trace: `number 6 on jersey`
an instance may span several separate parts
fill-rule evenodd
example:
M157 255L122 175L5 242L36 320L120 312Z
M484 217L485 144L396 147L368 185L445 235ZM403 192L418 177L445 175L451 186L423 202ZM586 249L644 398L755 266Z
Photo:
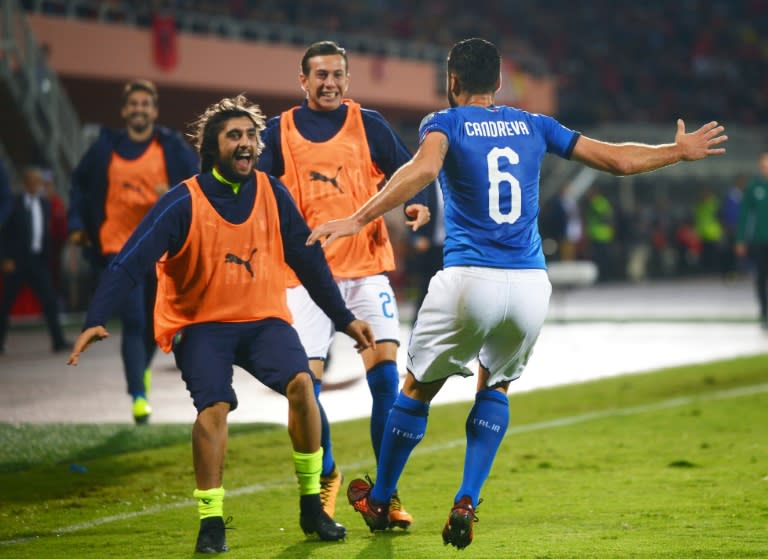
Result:
M489 215L498 224L508 223L513 224L521 215L521 190L519 182L513 175L500 169L499 162L500 158L506 158L509 164L515 165L519 163L519 155L509 147L501 148L495 147L488 152L487 157L489 185ZM510 209L508 213L502 213L500 206L500 184L505 182L510 185Z

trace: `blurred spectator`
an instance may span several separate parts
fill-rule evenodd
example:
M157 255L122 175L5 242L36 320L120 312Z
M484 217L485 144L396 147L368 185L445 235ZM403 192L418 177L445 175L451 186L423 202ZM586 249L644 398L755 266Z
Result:
M747 174L740 174L735 180L732 186L726 191L721 200L718 216L723 230L723 248L721 254L720 269L723 279L731 279L739 270L738 261L735 252L736 235L742 198L748 179Z
M701 243L695 229L693 216L686 213L677 225L675 232L675 246L677 253L677 273L681 275L688 274L698 270L701 251Z
M0 228L1 228L10 214L12 209L12 194L9 177L2 160L0 160ZM0 258L2 258L2 253L0 253Z
M49 169L42 169L40 174L43 185L43 195L49 200L50 208L51 244L49 258L52 280L56 292L61 295L62 281L61 269L63 248L66 242L68 233L67 222L67 212L65 204L56 187L53 172Z
M653 277L663 277L671 274L674 267L669 268L667 255L670 253L670 245L667 227L661 219L657 218L653 220L651 228L651 253L649 263L649 274Z
M651 253L649 260L649 274L653 277L666 277L674 275L676 266L675 259L675 249L673 241L672 219L670 214L669 201L663 198L655 203L651 213L650 234Z
M23 286L28 285L40 301L49 331L53 352L68 351L73 345L65 339L59 319L57 301L51 280L48 256L51 247L50 204L44 196L44 189L40 167L29 166L24 169L22 178L23 192L14 196L11 213L3 228L0 237L3 245L1 268L5 278L3 295L0 304L0 353L4 353L10 313L14 303Z
M723 232L718 215L719 211L719 200L710 189L705 189L701 194L694 210L696 233L700 241L701 249L699 265L702 272L709 274L717 272L720 267L719 263Z
M619 211L619 223L617 239L620 244L618 248L622 268L624 275L619 279L627 278L633 281L642 281L649 275L649 266L652 250L651 242L654 222L653 208L645 204L639 204L634 206L634 210Z
M545 220L548 228L548 234L552 236L557 245L556 258L565 261L578 259L583 235L583 229L581 213L577 200L573 193L571 185L566 183L553 200Z
M747 186L743 196L739 218L735 249L737 256L742 258L747 255L747 250L754 265L755 285L759 306L759 319L763 328L768 330L768 150L761 154L759 161L759 173Z
M586 203L585 216L587 237L589 244L589 256L598 268L598 281L606 281L614 278L615 268L613 258L613 246L616 232L614 208L612 204L600 191L598 187L594 186L588 191Z

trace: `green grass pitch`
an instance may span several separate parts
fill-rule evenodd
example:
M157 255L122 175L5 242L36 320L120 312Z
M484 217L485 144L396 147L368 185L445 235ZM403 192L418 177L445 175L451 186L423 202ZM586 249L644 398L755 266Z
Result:
M336 517L349 528L345 542L325 543L304 536L298 525L298 499L285 427L264 425L232 425L225 477L225 515L233 515L233 530L228 531L229 558L425 558L448 557L544 559L627 558L765 558L768 550L768 354L714 363L675 368L511 395L511 424L483 494L473 545L461 552L442 544L440 533L461 477L464 446L464 421L471 402L432 407L427 434L406 468L399 489L405 506L416 518L411 530L371 534L341 494ZM192 558L198 523L194 501L189 425L22 425L0 424L0 558ZM335 455L348 480L375 471L366 420L333 424Z

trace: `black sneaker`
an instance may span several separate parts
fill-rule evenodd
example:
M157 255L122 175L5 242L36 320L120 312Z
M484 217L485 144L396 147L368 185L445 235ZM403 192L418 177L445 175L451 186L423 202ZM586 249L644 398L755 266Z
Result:
M343 540L346 536L346 528L342 525L334 521L323 509L319 494L315 495L305 495L300 497L300 526L306 535L317 534L320 539L324 541L334 541Z
M199 553L219 553L228 551L225 534L225 523L223 517L210 517L201 520L195 551Z

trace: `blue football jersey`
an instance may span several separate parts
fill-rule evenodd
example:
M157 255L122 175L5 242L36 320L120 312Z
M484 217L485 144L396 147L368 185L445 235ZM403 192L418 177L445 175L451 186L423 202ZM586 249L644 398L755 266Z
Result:
M479 107L475 106L461 106L434 113L426 117L419 128L421 141L431 132L439 131L447 136L449 146L439 178L444 200L445 237L444 252L444 266L478 266L509 269L546 268L538 227L540 170L544 155L548 152L568 159L580 134L565 127L551 117L504 106Z

